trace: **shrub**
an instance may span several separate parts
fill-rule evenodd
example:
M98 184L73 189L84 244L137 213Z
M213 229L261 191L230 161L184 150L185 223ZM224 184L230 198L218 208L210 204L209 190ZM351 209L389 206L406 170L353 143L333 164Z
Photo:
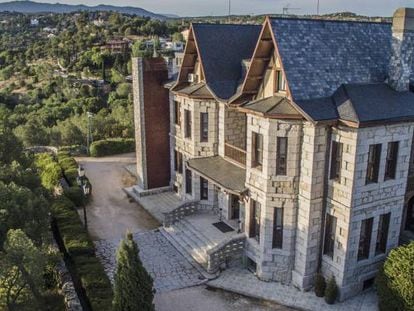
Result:
M58 161L60 166L61 166L64 171L66 171L70 169L77 169L78 167L78 165L74 158L69 156L70 157L58 157L59 161Z
M83 191L80 187L75 185L69 188L65 189L64 194L67 198L71 200L75 205L75 206L80 207L85 203L85 200Z
M414 311L414 242L412 242L408 245L399 247L391 251L383 266L380 270L376 280L379 302L379 309L382 311Z
M77 184L78 170L77 168L71 168L64 171L64 174L67 180L71 186L75 186Z
M135 143L134 139L114 138L116 139L110 139L93 142L90 147L90 155L94 157L100 157L110 155L125 153L131 152L135 151Z
M48 189L52 189L58 185L60 180L62 177L62 170L60 166L56 163L51 155L47 154L40 154L36 156L35 165L40 170L40 174L42 185Z
M328 281L326 286L325 293L325 301L329 304L334 304L338 294L338 288L336 284L335 278L333 275Z
M61 160L64 158L67 158L71 156L69 152L61 149L60 148L57 154L58 159Z
M326 281L324 277L321 273L317 273L315 277L315 285L314 290L317 297L323 297L325 292L326 286Z

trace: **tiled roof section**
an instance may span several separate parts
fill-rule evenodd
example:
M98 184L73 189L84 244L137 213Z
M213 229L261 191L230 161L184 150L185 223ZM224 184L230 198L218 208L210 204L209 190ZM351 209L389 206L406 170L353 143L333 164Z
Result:
M205 83L196 83L198 84L187 85L182 88L175 91L176 93L193 97L194 98L200 98L213 99L213 97L211 93L207 87Z
M391 43L392 33L390 24L317 20L275 18L270 21L294 101L331 96L340 85L346 83L361 83L384 82L386 78L388 65L391 53Z
M336 107L331 97L320 98L307 100L295 101L296 105L308 116L315 121L321 121L334 120L338 119L338 115Z
M299 114L297 110L292 106L290 102L286 97L278 96L273 96L266 98L257 100L246 103L240 106L242 109L260 113L264 115L295 115L295 116Z
M388 84L382 83L376 83L374 84L350 84L341 86L335 93L333 97L340 119L350 121L362 123L380 121L386 122L395 121L414 120L414 92L398 92L391 88Z
M258 25L237 25L215 24L193 24L193 29L196 41L198 45L207 84L217 97L225 100L230 98L236 91L240 80L242 76L242 60L251 58L259 36L262 27Z
M223 158L219 156L213 156L213 157L190 159L188 163L189 168L196 171L201 175L214 183L215 183L229 191L237 193L243 193L246 189L245 184L246 174L246 170L239 167L227 161Z

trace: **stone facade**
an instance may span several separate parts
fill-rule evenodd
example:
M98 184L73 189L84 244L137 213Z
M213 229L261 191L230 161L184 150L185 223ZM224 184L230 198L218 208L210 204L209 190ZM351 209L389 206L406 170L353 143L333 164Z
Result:
M170 150L171 154L171 177L172 175L171 185L175 186L179 195L188 200L200 199L200 182L199 177L192 173L192 194L187 194L185 190L185 164L188 159L199 158L213 156L218 154L218 103L213 100L202 100L194 99L183 96L170 94L170 109L171 113L170 124L170 131L172 147ZM208 142L202 142L200 138L201 129L200 126L200 113L208 113ZM175 158L174 151L180 152L183 157L183 172L182 174L175 171ZM185 122L184 118L185 110L189 111L191 116L191 137L185 137ZM209 184L209 198L208 202L212 204L217 201L217 194L213 186ZM176 103L179 103L180 108L181 124L177 125L173 116Z
M355 122L348 119L317 119L298 108L305 107L292 102L291 92L295 90L287 86L285 93L276 89L276 73L283 67L270 48L272 55L261 76L256 72L252 80L261 82L249 100L256 101L261 98L270 98L254 108L241 106L218 99L212 94L204 99L174 90L170 94L169 132L171 185L183 201L199 200L220 210L223 220L246 235L244 261L260 280L291 284L305 291L313 289L315 273L321 272L326 278L334 276L339 287L340 301L353 296L369 285L389 251L398 245L404 217L404 207L414 194L414 187L406 188L410 170L414 176L413 147L414 123L406 118L397 121L380 119L370 122ZM407 52L414 50L414 11L397 11L394 26L394 43L388 82L398 91L407 91L412 74L412 54ZM191 193L186 193L186 172L188 160L215 157L238 172L245 173L244 190L234 193L215 180L208 180L208 200L201 200L200 176L204 172L191 169ZM376 166L378 180L368 184L367 176L373 160L369 160L370 146L381 144L381 149ZM389 156L390 143L398 142L395 175L387 180L384 176ZM202 62L198 59L192 71L199 78L192 85L187 80L183 88L190 88L202 83L210 91L201 69ZM384 25L367 25L341 23L335 27L346 30L350 27L377 29L385 39L384 31L388 31ZM300 86L302 90L311 89L308 94L316 94L320 91L333 93L328 88L316 87L322 80ZM201 113L208 113L208 141L201 141ZM280 174L281 148L280 141L287 141L286 164ZM381 216L390 214L388 231L379 233ZM363 222L370 218L369 234L370 238L362 238ZM182 173L176 171L175 152L182 154ZM381 234L387 237L385 245L377 252ZM313 21L299 21L298 31ZM191 133L186 133L186 121L190 117ZM235 202L239 208L239 218L233 216ZM341 146L340 156L334 156L337 145ZM327 224L332 218L334 223L328 233ZM272 98L288 97L274 104ZM181 124L176 124L176 105ZM138 133L145 124L145 120L138 124ZM364 256L358 257L363 241ZM401 26L398 21L399 14L404 16ZM293 20L279 21L276 23L289 24ZM146 158L138 158L139 162L145 165ZM141 116L138 109L135 120L140 120ZM256 145L258 136L261 143L259 149ZM296 62L293 57L283 62ZM134 95L139 98L143 94L137 91ZM266 39L266 47L273 43ZM260 164L255 160L260 153ZM142 147L137 143L137 152ZM361 81L368 77L364 74Z
M297 210L297 197L299 189L299 180L301 149L302 122L294 121L285 121L269 119L247 115L247 150L246 185L249 189L247 200L245 221L251 218L251 200L261 203L261 215L260 244L253 238L248 239L247 255L257 262L257 276L264 280L272 280L290 283L293 266ZM287 172L286 176L278 176L276 173L277 137L288 137L288 151ZM273 223L275 208L283 208L283 239L282 248L273 248L272 244L273 238ZM263 135L263 164L261 170L252 166L252 132Z

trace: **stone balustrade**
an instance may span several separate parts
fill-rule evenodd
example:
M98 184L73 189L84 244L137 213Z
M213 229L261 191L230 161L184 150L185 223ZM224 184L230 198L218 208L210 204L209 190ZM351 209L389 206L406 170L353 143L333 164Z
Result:
M231 259L236 259L241 257L244 251L246 237L245 233L241 233L234 236L229 239L222 242L207 251L207 273L216 273L222 265L227 263Z
M201 201L188 201L179 206L172 211L171 212L163 213L164 215L164 226L167 227L177 222L181 219L188 216L204 211L211 211L216 212L217 210L218 209L214 206L209 204L203 204L199 202Z

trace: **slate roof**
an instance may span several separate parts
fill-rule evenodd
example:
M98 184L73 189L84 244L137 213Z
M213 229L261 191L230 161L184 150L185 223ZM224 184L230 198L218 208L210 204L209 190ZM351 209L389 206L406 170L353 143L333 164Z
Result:
M338 113L340 119L350 121L361 123L381 121L383 122L413 120L414 118L414 93L408 91L404 92L398 92L393 89L386 83L378 83L374 84L352 84L342 85L335 93L332 98L337 109Z
M290 100L285 97L279 96L273 96L266 98L257 100L246 103L240 106L240 108L265 115L292 115L296 116L300 113L290 104Z
M246 189L245 184L246 174L246 170L239 167L227 161L223 158L219 156L212 156L214 157L200 158L190 159L187 163L189 168L196 171L199 174L214 183L218 185L231 192L238 193L243 193Z
M177 93L193 97L194 98L213 98L213 96L208 88L205 83L198 83L196 84L188 85L174 91Z
M339 116L338 115L336 107L332 98L330 97L322 97L324 98L319 98L307 100L301 100L295 102L298 107L308 116L314 121L318 121L337 120Z
M270 21L294 101L304 100L331 96L343 83L372 83L385 81L391 53L391 43L392 37L391 24L378 23L332 21L323 20L272 18Z
M219 24L198 24L194 23L193 28L194 35L198 46L205 74L206 81L209 87L216 96L221 99L226 100L235 94L240 81L242 77L242 60L251 58L253 54L262 26L260 25L241 25Z

